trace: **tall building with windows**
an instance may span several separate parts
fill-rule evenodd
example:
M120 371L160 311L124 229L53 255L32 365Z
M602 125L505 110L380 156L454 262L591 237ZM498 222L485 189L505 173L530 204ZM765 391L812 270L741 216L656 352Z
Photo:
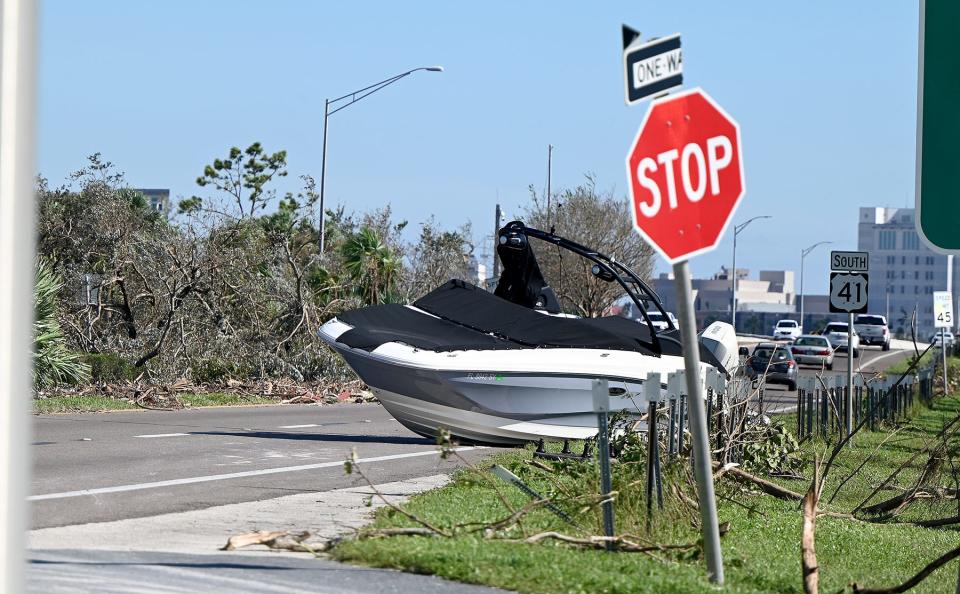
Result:
M947 276L948 258L931 250L920 240L915 227L915 210L910 208L861 207L859 211L858 232L858 249L870 252L870 281L869 312L886 315L892 331L899 334L908 335L911 315L916 308L919 339L926 341L934 331L932 305L934 291L947 290ZM954 285L957 281L960 258L954 258L953 267ZM956 290L954 290L954 311L956 311Z
M135 190L144 195L147 199L150 209L160 213L166 217L170 216L170 189L139 188Z

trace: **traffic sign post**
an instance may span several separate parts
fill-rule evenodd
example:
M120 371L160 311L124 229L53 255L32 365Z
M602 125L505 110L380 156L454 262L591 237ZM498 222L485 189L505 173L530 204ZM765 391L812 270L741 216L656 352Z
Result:
M948 391L948 372L946 354L946 339L945 337L947 329L952 329L954 324L954 318L952 294L950 291L935 291L933 297L934 327L940 329L941 354L942 358L943 374L943 384L944 394L946 395Z
M845 418L846 436L851 436L853 429L853 373L854 349L853 345L854 329L854 313L867 313L868 295L868 286L869 252L854 252L832 251L830 258L831 269L840 269L830 273L830 312L844 312L848 313L847 372L847 386L845 402ZM848 446L852 446L852 439L848 439Z
M690 429L705 555L710 579L721 585L724 580L708 433L688 259L715 248L745 192L739 126L705 91L695 89L669 97L653 100L631 146L626 161L634 229L673 266L679 305L681 335L688 392Z

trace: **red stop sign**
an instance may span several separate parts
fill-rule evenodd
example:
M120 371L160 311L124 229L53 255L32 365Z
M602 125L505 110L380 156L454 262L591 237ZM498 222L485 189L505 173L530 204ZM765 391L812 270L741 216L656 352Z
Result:
M745 190L740 143L739 125L701 89L694 90L652 101L628 154L627 165L632 213L635 229L672 264L710 250L717 245Z

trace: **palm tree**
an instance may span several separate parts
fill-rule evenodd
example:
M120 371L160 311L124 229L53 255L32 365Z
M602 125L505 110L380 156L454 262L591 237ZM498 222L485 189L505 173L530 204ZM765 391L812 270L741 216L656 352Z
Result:
M34 383L37 388L63 383L76 383L87 381L90 376L90 367L81 361L80 357L69 348L57 316L57 296L63 284L46 260L40 259L37 264L34 299L35 311L34 334Z
M396 297L395 287L401 264L400 260L383 241L375 230L365 226L350 237L343 245L341 249L344 267L354 284L354 291L368 304L376 304L394 301Z

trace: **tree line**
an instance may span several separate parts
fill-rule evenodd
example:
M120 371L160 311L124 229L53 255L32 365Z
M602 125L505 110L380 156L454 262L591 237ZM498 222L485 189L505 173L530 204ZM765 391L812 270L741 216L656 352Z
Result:
M64 383L129 380L167 382L182 378L201 383L234 379L285 377L300 381L347 378L350 372L316 337L318 326L341 311L372 304L409 302L451 278L471 279L478 251L470 224L444 230L433 217L421 223L416 241L403 240L408 222L396 220L388 204L372 212L350 213L342 206L324 212L325 253L321 254L317 187L310 176L300 176L299 191L278 194L276 181L288 175L286 151L269 152L258 142L244 149L234 147L205 167L196 181L199 194L179 200L175 216L153 210L144 194L132 189L114 165L97 153L61 187L53 188L46 179L38 178L38 266L36 301L35 375L38 388ZM625 201L597 191L591 178L584 184L557 194L551 213L535 191L522 214L528 224L547 228L618 257L649 277L653 253L631 230ZM546 275L562 279L554 285L565 308L579 315L597 315L618 296L616 287L596 280L585 265L543 250L538 254ZM493 242L492 230L483 240Z

